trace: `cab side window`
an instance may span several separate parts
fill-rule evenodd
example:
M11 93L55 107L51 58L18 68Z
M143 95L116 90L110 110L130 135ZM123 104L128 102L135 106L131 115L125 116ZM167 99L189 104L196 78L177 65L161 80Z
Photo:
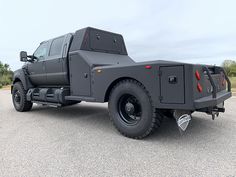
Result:
M39 61L44 60L46 57L47 56L48 42L45 42L43 43L38 47L34 53L34 58L35 56L38 60Z
M49 54L49 56L53 56L60 55L62 51L62 48L64 40L64 36L62 37L60 37L53 40L51 46Z

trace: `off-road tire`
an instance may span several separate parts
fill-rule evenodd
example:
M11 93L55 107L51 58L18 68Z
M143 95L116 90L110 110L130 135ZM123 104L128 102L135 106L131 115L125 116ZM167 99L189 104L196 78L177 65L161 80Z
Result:
M33 102L27 101L26 96L27 91L24 88L21 82L16 82L13 86L12 94L12 98L13 104L16 110L20 112L24 112L32 110L31 109L33 104L31 103ZM20 97L18 101L16 97Z
M120 133L127 137L137 139L141 139L149 135L153 132L155 128L159 127L162 119L162 116L154 109L151 97L143 85L135 80L129 79L127 79L120 82L114 86L110 94L108 106L110 118L113 124ZM139 104L140 109L141 111L140 118L138 121L131 125L124 120L123 117L123 112L121 115L120 101L124 96L125 95L129 95L134 96ZM125 106L125 110L126 112L126 108Z

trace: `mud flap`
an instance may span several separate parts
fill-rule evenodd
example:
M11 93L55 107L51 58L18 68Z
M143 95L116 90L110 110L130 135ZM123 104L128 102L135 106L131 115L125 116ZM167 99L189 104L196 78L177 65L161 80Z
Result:
M190 113L186 111L175 110L174 113L174 117L175 117L178 128L181 134L183 134L183 133L187 128L191 119L191 113Z

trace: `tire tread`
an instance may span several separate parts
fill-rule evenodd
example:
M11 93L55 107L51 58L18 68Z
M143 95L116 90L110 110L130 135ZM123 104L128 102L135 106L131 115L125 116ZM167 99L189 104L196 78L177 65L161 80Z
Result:
M22 108L16 111L23 112L30 111L32 107L32 102L28 101L27 102L26 96L27 92L24 88L22 83L21 82L18 82L14 83L14 86L18 84L20 85L18 86L22 89L23 93L23 106L20 107Z
M121 131L120 130L114 123L113 119L112 121L112 116L109 110L109 116L111 121L113 125L119 132L120 133L124 136L130 138L137 139L141 139L146 137L147 136L152 134L156 128L160 127L162 121L162 117L154 107L153 104L151 97L149 93L143 85L139 82L133 79L126 79L117 83L112 89L110 93L109 98L110 98L112 93L116 88L117 87L128 82L128 83L132 83L136 85L142 89L145 92L149 99L150 103L152 107L152 121L151 125L147 131L141 135L139 136L131 136Z

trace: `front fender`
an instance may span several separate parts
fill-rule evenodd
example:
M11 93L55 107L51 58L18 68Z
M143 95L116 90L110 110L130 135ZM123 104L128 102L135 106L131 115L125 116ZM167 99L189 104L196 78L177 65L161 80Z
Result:
M12 85L17 82L21 82L25 90L29 90L28 89L33 87L33 85L29 79L27 73L25 73L24 69L19 69L15 71L13 77L13 83Z

